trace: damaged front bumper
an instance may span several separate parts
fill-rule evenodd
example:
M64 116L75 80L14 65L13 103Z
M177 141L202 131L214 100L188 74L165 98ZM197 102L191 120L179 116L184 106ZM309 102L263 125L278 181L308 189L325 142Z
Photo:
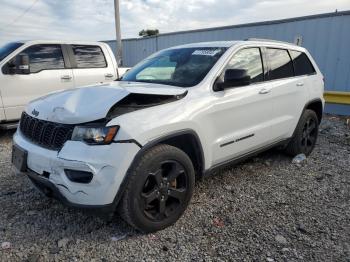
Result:
M102 216L103 217L109 217L115 210L117 203L113 203L105 205L85 205L74 203L67 199L61 192L55 184L48 179L43 176L36 173L32 171L28 171L27 174L28 177L36 188L46 195L47 197L54 198L59 201L66 206L85 210Z
M99 208L108 210L114 208L117 204L117 197L119 190L127 171L140 147L133 143L113 143L109 145L90 146L82 142L74 141L67 141L60 151L49 150L41 147L30 142L17 131L14 136L14 145L18 146L26 151L26 167L28 176L37 187L43 191L47 190L54 197L69 206L87 209L95 209ZM74 182L67 175L67 170L80 171L92 174L92 179L87 183L82 183Z

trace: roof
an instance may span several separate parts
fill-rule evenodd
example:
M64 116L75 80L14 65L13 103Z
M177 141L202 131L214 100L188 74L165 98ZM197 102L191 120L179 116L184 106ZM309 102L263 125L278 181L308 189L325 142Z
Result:
M232 41L215 41L205 42L191 43L182 45L174 46L166 49L190 48L205 47L224 47L229 48L233 46L238 44L242 44L252 46L250 45L262 46L286 48L290 49L299 50L304 50L304 48L296 45L292 43L285 42L266 39L246 39L248 40Z
M211 41L209 42L204 42L192 43L181 45L175 46L168 49L177 48L183 48L200 47L226 47L228 48L242 41Z
M40 39L36 40L31 40L13 41L16 42L28 44L35 44L39 43L46 44L76 44L91 45L104 44L103 42L91 41L86 41L68 40L47 40Z

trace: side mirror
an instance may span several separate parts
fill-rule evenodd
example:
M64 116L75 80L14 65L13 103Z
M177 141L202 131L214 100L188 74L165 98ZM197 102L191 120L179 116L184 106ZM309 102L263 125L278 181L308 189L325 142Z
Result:
M16 74L30 74L30 64L29 57L28 55L24 53L21 53L16 56Z
M225 72L223 82L219 83L216 83L214 91L221 91L227 88L243 86L249 85L251 82L251 78L248 74L247 70L243 69L227 69Z

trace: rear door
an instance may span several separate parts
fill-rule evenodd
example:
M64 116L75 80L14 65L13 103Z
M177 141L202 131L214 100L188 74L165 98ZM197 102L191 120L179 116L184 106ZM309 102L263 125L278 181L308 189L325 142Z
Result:
M265 50L269 69L268 78L270 85L273 104L273 113L271 116L272 123L271 124L271 133L276 141L291 137L298 121L305 104L309 97L306 86L307 78L302 76L295 76L293 62L288 50L287 49L273 48L267 47Z
M73 69L74 78L76 87L95 84L98 83L114 81L117 77L117 73L107 51L102 46L94 45L70 45L70 53Z
M317 74L315 69L312 63L309 58L304 52L292 50L289 50L289 52L293 61L295 76L298 80L299 85L303 86L304 92L308 91L309 97L319 97L320 93L319 87L323 85L323 79ZM305 104L308 102L307 97L305 97Z
M0 88L6 119L7 121L19 119L22 111L27 103L32 100L45 95L51 92L59 90L68 89L73 87L73 76L72 71L66 63L62 50L61 45L57 44L36 44L25 49L20 53L24 53L28 54L30 61L30 74L10 74L4 70L0 73Z

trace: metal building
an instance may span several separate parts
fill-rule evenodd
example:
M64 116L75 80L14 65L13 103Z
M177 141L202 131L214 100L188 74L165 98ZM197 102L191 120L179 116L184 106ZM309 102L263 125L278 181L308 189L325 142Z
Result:
M123 66L131 67L144 58L159 50L173 46L187 43L222 40L240 40L250 38L265 38L297 43L302 46L307 48L318 64L325 77L326 89L325 97L328 103L326 109L327 112L350 115L350 11L330 13L279 20L245 24L213 28L167 33L152 37L125 39L123 41ZM106 41L111 47L115 51L115 41Z

